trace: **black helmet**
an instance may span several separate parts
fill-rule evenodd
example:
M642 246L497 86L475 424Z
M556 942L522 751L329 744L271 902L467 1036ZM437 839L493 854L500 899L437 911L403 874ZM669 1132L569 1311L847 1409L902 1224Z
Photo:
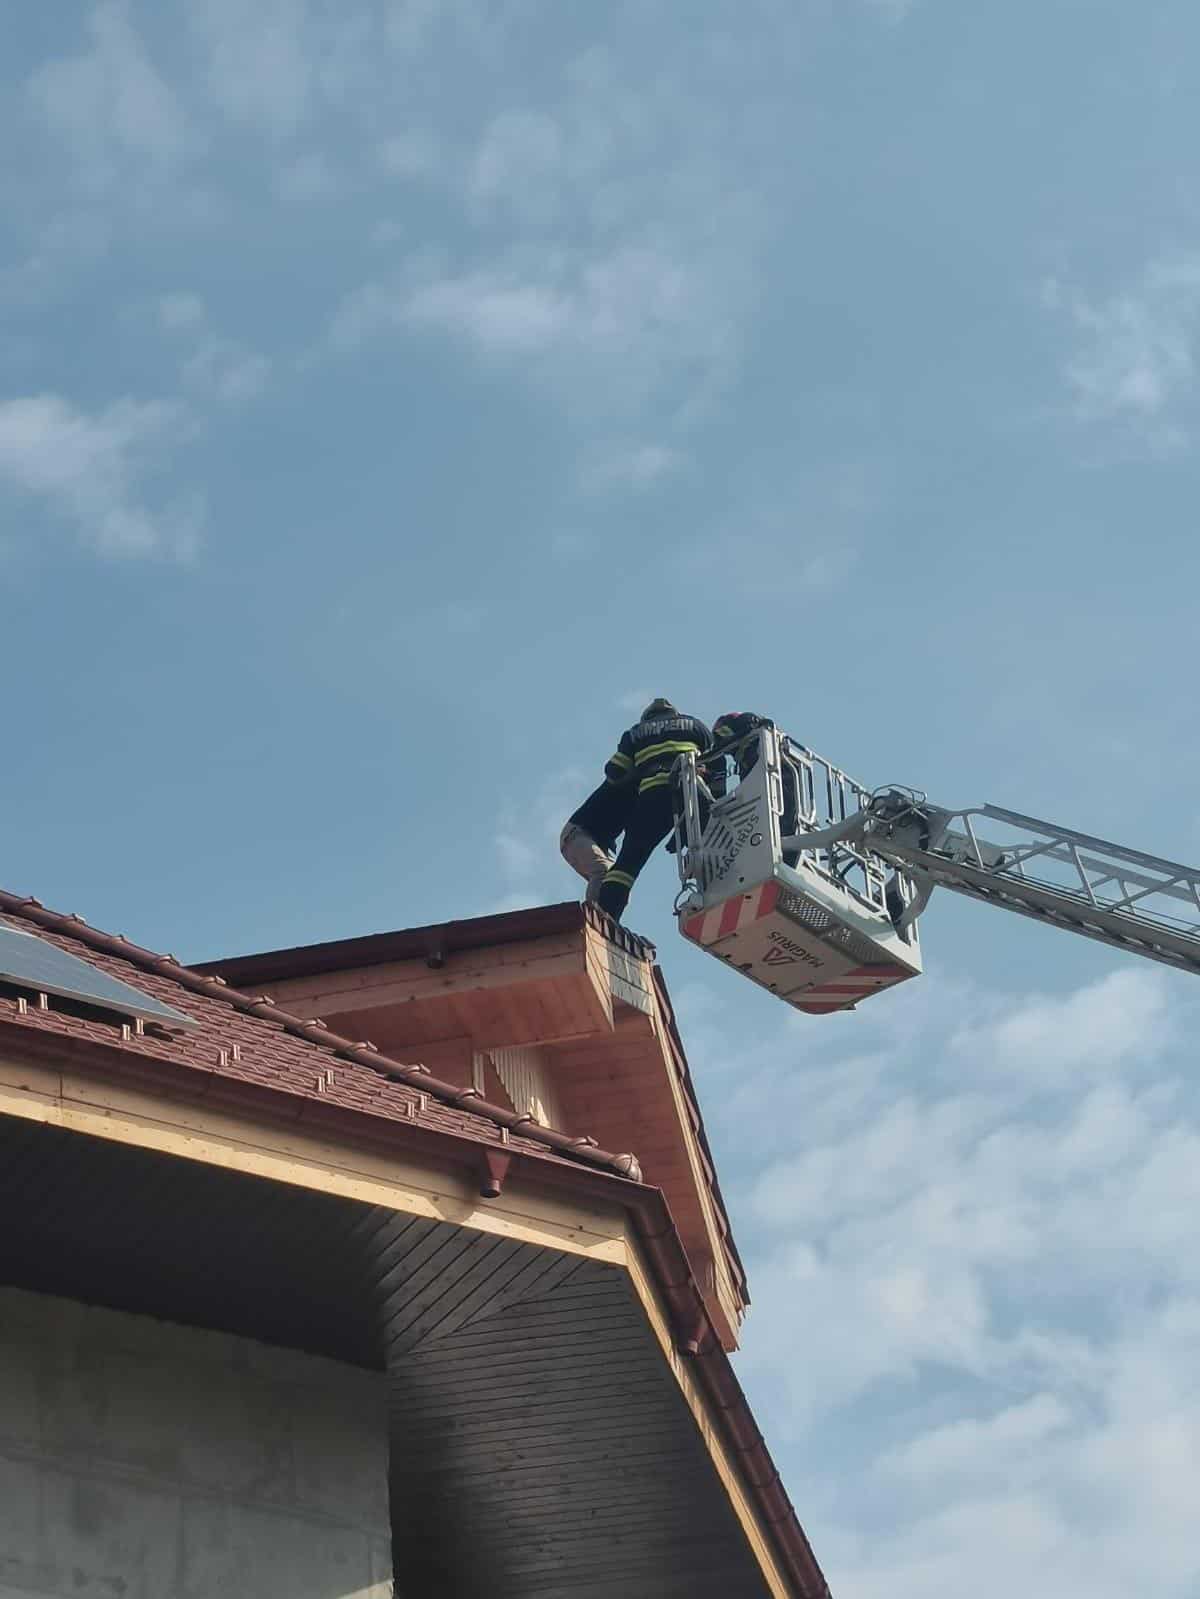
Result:
M678 711L674 704L667 698L659 697L651 701L641 713L641 717L643 721L678 715Z

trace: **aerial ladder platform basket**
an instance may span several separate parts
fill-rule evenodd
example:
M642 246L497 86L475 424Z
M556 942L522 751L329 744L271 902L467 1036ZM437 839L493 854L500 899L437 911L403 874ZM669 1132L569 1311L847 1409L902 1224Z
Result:
M683 936L804 1012L819 1014L845 1009L923 971L915 918L898 931L896 921L918 892L910 879L853 840L827 836L869 805L871 796L840 769L766 725L730 749L755 762L728 796L711 800L694 754L680 758L681 808L676 821L676 847L683 887L675 908Z
M675 847L683 886L675 902L680 930L689 940L804 1012L819 1014L848 1009L923 970L916 921L938 885L1184 971L1200 973L1200 870L993 805L951 811L928 803L922 792L897 787L868 791L831 763L766 724L725 751L737 757L740 779L733 791L714 798L703 775L713 756L683 755L677 764Z

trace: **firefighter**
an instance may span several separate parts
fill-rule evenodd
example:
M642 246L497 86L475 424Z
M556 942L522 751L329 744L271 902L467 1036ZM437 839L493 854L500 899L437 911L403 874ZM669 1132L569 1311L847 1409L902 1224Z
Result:
M719 717L713 727L714 744L719 749L747 739L751 733L762 727L770 725L769 719L757 714L743 711L735 713L726 713ZM759 752L758 742L742 743L738 749L728 750L735 760L739 777L744 777L757 763Z
M608 870L614 865L616 842L628 825L636 796L636 785L630 781L614 784L605 779L569 818L560 835L560 850L565 860L588 884L585 899L590 902L595 900Z
M672 831L674 812L671 770L679 755L692 750L701 756L712 744L708 728L696 718L683 714L668 700L659 697L646 706L638 723L622 735L617 750L605 766L606 781L615 787L629 786L632 792L632 809L617 859L607 871L595 899L600 908L619 921L625 909L635 880L653 851Z
M735 760L739 780L745 777L757 764L760 751L758 741L749 739L749 735L758 729L772 725L769 718L751 712L725 713L718 718L713 730L715 742L718 748L742 740L749 740L730 752ZM797 833L799 806L799 790L797 769L785 756L782 761L781 780L783 800L783 810L780 822L781 835L786 838ZM786 849L783 859L788 866L795 866L799 861L799 852Z

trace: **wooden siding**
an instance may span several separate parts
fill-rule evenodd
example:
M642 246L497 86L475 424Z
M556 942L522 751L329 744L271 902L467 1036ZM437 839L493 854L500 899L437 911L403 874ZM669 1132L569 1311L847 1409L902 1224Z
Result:
M513 1107L520 1113L531 1115L542 1125L560 1128L564 1127L563 1112L544 1051L534 1046L517 1046L510 1048L494 1048L488 1055Z
M711 1466L702 1435L625 1272L496 1240L484 1256L460 1234L375 1213L371 1248L381 1286L379 1301L390 1387L397 1573L418 1592L453 1592L467 1599L577 1599L579 1590L644 1599L758 1599L773 1587L750 1563L729 1500Z
M600 973L589 959L579 933L540 939L525 944L453 953L440 968L410 960L270 984L271 995L282 1006L306 1017L321 1016L332 1026L346 1013L369 1027L367 1035L382 1048L396 1038L411 1046L468 1035L477 1048L541 1042L590 1035L611 1025L612 1003L607 969Z
M613 1038L585 1040L557 1045L549 1051L568 1126L586 1128L601 1144L620 1133L636 1151L646 1181L664 1189L698 1281L706 1294L727 1348L736 1348L742 1305L724 1247L721 1220L712 1197L707 1166L657 1013L651 1016L626 1008L619 1018Z

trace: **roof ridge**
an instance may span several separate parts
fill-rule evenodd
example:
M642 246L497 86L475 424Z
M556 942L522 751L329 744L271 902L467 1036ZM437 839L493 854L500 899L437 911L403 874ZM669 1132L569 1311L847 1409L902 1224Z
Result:
M458 1109L490 1120L502 1129L582 1162L636 1182L642 1182L641 1168L633 1153L615 1154L599 1149L591 1137L571 1137L514 1110L490 1103L475 1088L465 1088L433 1077L424 1065L403 1063L381 1053L373 1043L351 1041L325 1027L319 1020L309 1021L281 1009L267 996L252 997L228 985L221 977L203 975L168 955L162 955L134 944L119 935L93 928L76 914L53 912L31 897L19 897L0 888L0 909L158 976L171 980L190 992L230 1005L235 1011L277 1024L286 1032L366 1068L386 1080L400 1082Z

